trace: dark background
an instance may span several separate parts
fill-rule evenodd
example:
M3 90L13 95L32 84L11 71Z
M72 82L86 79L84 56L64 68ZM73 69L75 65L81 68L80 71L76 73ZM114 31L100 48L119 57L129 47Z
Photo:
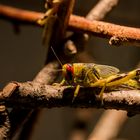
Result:
M41 45L42 29L37 27L31 26L20 26L20 33L15 35L12 23L2 20L0 20L0 76L0 88L2 89L3 86L10 81L20 81L22 82L32 80L35 76L40 70L43 66L45 59L46 49ZM40 114L41 114L37 121L33 130L33 134L30 140L57 140L66 140L71 132L72 127L75 119L76 110L69 108L54 108L52 109L43 109ZM140 48L132 46L110 47L107 40L95 37L91 37L88 43L88 47L87 51L98 63L103 64L113 65L117 67L122 71L126 71L131 70L136 67L140 59ZM113 9L111 13L108 14L104 20L105 21L127 26L140 27L140 20L139 16L140 12L140 0L120 0L118 6ZM127 122L124 125L118 137L130 140L139 140L140 136L140 116L137 115L131 118L128 118ZM26 0L22 1L16 0L0 0L0 4L6 4L8 5L35 11L44 11L43 1L33 0ZM75 14L85 16L92 7L96 4L97 0L76 0L74 11ZM90 128L93 128L102 112L102 110L97 110L96 112L92 110L93 120L88 124L89 132L91 132Z

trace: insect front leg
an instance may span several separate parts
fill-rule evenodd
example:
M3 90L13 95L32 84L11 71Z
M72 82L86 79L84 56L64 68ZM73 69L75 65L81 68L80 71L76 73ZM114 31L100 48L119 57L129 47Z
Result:
M72 100L72 104L73 103L78 94L80 89L80 85L77 85L75 91L74 90L74 95ZM62 86L66 83L68 82L65 80L65 78L57 85ZM71 88L71 85L70 86Z
M60 83L61 86L65 84L66 80L65 81L64 77Z
M74 93L73 100L72 98L72 103L73 103L78 94L80 89L80 85L77 85L75 90Z
M54 83L51 85L56 86L62 86L66 83L66 79L65 81L64 77L60 83Z

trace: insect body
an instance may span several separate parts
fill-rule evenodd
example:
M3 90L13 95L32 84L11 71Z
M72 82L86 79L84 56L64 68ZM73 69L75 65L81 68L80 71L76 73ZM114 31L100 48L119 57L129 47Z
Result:
M66 82L69 84L74 85L79 85L89 87L91 86L91 83L94 83L101 79L108 77L115 74L119 72L120 71L116 68L111 66L105 65L100 65L92 63L74 63L72 64L67 64L63 65L62 69L62 73Z
M76 86L76 89L74 93L74 97L73 100L74 100L78 93L80 88L80 86L89 87L103 87L101 92L100 95L101 97L105 86L103 84L107 83L106 82L105 79L108 77L115 75L119 72L119 69L116 68L112 66L104 65L100 65L92 63L75 63L73 64L67 64L63 65L62 69L62 73L64 77L64 78L61 83L63 85L65 83ZM96 84L97 82L97 86Z
M119 69L115 67L106 65L102 65L91 63L80 63L66 64L62 65L61 61L60 61L55 52L53 48L51 47L52 50L58 61L62 67L62 73L64 78L60 84L60 85L64 85L66 83L70 85L76 86L76 88L74 93L73 102L79 92L80 86L89 87L101 87L102 89L100 93L100 97L102 100L103 93L105 89L105 87L114 87L122 85L128 87L130 87L136 89L140 89L140 68L134 70L127 73L123 73L119 74Z
M64 78L61 83L62 85L65 83L76 86L76 89L74 93L74 97L73 100L74 100L78 93L80 88L80 86L89 87L101 87L102 89L100 93L100 97L102 98L103 92L105 88L106 87L110 87L117 86L123 84L130 86L133 84L138 83L136 80L132 80L135 78L139 76L140 74L140 69L137 69L127 73L118 74L119 71L120 70L112 66L105 65L101 65L90 63L75 63L73 64L67 64L63 65L62 69L62 73L64 77Z

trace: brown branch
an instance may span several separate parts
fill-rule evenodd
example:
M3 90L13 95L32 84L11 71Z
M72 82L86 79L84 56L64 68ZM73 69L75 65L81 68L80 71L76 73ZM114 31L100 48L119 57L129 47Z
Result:
M119 45L123 44L123 45L127 44L131 44L132 43L134 45L139 46L140 42L140 29L138 28L129 27L117 25L105 22L97 21L89 21L82 17L76 16L71 16L71 19L69 23L69 27L74 29L77 30L86 32L91 34L94 35L105 38L109 38L110 40L110 44L113 45Z
M132 44L138 46L140 45L140 29L138 28L129 27L117 25L109 23L98 21L93 21L93 22L86 19L85 18L73 15L70 16L69 24L69 28L75 30L81 31L83 32L90 33L93 35L94 35L105 38L109 38L110 40L110 44L114 45L118 45L123 44L123 45L128 44ZM32 24L36 24L37 26L37 19L38 19L44 15L41 13L28 11L24 10L20 10L15 8L13 8L6 6L0 5L0 17L3 17L12 20L17 20L15 21L22 22Z
M62 107L66 106L73 107L85 107L87 108L92 107L99 108L123 110L134 113L140 113L140 90L131 90L127 89L119 91L112 91L108 92L106 91L103 95L103 100L104 104L102 107L101 102L101 98L99 98L100 89L96 88L81 88L79 93L78 96L72 104L72 102L73 94L75 89L74 87L64 86L54 86L43 84L32 82L21 83L15 82L10 82L0 93L0 103L4 102L5 105L11 107L15 107L15 106L27 108L32 108L45 107L49 108L54 107Z
M6 19L8 19L14 21L14 20L20 23L26 24L30 24L37 25L37 22L36 21L41 18L43 17L43 13L35 12L31 11L23 10L16 8L14 8L9 6L1 5L0 3L0 17Z

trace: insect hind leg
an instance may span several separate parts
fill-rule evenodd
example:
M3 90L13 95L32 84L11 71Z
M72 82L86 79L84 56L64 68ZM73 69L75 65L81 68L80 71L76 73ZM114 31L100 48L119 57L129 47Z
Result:
M101 105L103 105L103 94L105 90L106 86L106 82L105 81L104 85L101 90L99 94L99 98L101 99Z
M113 75L109 77L104 79L100 79L95 82L96 83L91 83L91 87L101 87L102 88L99 94L99 96L101 100L101 105L103 105L103 95L106 87L108 87L109 82L116 78L117 76L118 75Z

